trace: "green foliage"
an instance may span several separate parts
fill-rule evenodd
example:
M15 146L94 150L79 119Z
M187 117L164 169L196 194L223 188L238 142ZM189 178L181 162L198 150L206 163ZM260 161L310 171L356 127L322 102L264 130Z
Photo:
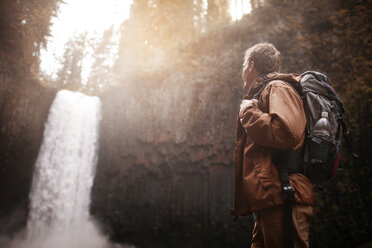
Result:
M134 0L131 12L131 18L123 23L121 31L118 59L115 66L115 70L121 78L130 78L139 73L162 70L175 60L181 57L179 50L197 40L204 31L218 27L222 24L229 24L228 11L228 1L224 0L218 0L208 1L208 9L205 10L204 1L200 0L191 1L175 0Z
M207 3L207 25L210 27L214 27L228 23L231 18L230 17L226 10L229 8L230 1L228 0L208 0Z
M81 81L82 83L82 63L84 58L86 46L86 34L82 34L77 38L71 39L66 43L65 47L65 51L63 56L62 67L57 73L58 79L52 84L56 84L58 88L64 88L77 91L82 86Z
M104 89L109 89L114 83L115 76L113 72L113 66L116 56L115 44L113 40L113 28L111 27L103 33L102 37L88 37L88 33L83 33L76 37L72 37L65 45L64 55L60 62L62 67L58 70L56 79L50 78L43 78L44 83L51 87L58 89L67 89L75 91L79 91L89 95L96 95L102 93ZM86 75L88 71L90 73Z
M103 87L108 88L113 85L115 76L113 72L113 64L116 56L113 50L114 45L112 41L113 35L113 28L111 27L110 29L106 30L100 40L96 41L92 45L92 50L94 51L92 55L92 64L90 72L87 83L83 86L85 92L91 92L98 93L103 91Z
M51 17L55 15L59 4L62 0L1 0L0 5L0 57L4 64L6 65L1 67L1 72L9 73L10 71L16 75L24 75L30 72L36 74L38 73L39 63L39 52L41 47L46 45L46 38L49 34L50 21Z

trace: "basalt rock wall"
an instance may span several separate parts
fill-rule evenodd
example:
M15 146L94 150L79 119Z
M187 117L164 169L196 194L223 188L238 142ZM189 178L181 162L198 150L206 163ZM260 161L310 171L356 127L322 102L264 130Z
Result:
M235 77L229 78L223 70L209 71L200 66L194 74L186 71L166 71L138 77L126 82L115 90L107 93L101 97L103 116L101 123L99 158L93 191L92 212L103 223L114 239L133 243L143 247L179 247L202 246L225 247L238 242L234 232L235 227L228 210L233 206L235 131L237 110L240 98L243 94L240 77L240 53L230 53L239 46L221 53L213 58L207 57L203 59L213 61L218 68L229 67L236 71ZM236 60L230 59L228 64L224 64L226 56L237 56ZM241 239L248 243L247 227Z
M0 154L0 197L1 201L0 208L0 235L12 234L24 225L27 219L28 200L28 196L32 179L33 167L41 144L44 127L44 123L47 118L48 112L55 95L55 90L49 89L42 86L34 79L25 80L23 76L19 78L4 73L0 73L0 79L1 83L0 92Z

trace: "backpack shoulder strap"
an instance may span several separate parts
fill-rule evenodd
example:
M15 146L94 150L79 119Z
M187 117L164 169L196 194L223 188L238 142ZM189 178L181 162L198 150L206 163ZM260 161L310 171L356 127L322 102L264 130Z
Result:
M275 78L277 74L274 72L266 75L260 76L261 77L257 80L260 80L264 82L261 86L259 90L252 96L252 99L254 99L258 100L260 97L263 91L269 83L273 80L275 80Z
M260 97L263 91L270 82L272 80L268 80L268 81L264 83L258 91L253 95L252 99L254 99L258 100Z

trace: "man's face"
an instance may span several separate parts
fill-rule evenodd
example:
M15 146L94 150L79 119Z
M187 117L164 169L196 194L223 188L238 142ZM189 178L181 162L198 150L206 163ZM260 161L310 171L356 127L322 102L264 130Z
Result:
M246 61L243 63L243 67L242 78L244 82L244 88L245 90L249 90L250 87L254 80L257 76L256 74L257 74L255 69L254 66L254 62L252 61Z

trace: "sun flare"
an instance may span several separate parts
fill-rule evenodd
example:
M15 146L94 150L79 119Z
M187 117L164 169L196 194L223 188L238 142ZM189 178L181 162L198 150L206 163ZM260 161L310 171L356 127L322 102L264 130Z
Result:
M112 26L117 31L124 20L129 18L130 10L133 0L104 0L66 0L64 4L61 5L57 16L52 20L53 24L51 28L51 36L49 39L46 50L41 50L41 69L54 77L59 66L58 59L62 57L64 51L64 47L67 41L72 37L80 34L85 33L90 37L100 35L106 30Z

